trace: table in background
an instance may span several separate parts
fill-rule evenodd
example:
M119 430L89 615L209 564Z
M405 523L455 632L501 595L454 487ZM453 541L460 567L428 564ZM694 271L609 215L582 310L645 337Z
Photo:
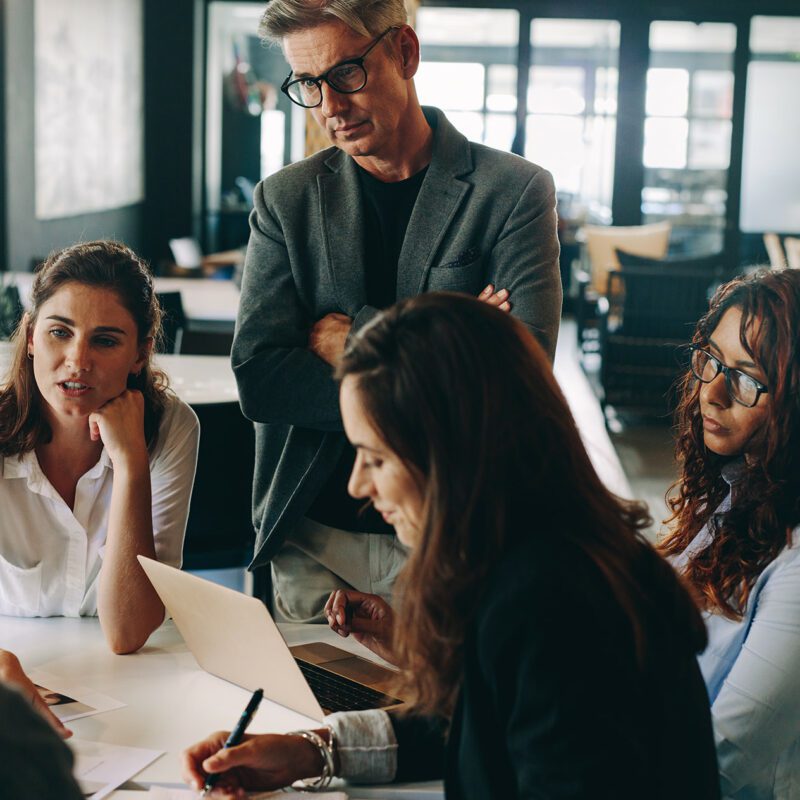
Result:
M193 407L221 403L238 403L238 392L229 357L223 356L197 356L160 354L155 357L155 364L162 368L169 378L171 387L180 398ZM4 380L13 355L13 344L7 341L0 341L0 383Z
M188 355L177 355L157 354L154 361L169 377L171 387L183 401L193 406L223 403L238 403L238 391L230 360L227 356Z
M78 739L161 750L166 753L137 775L131 783L143 788L153 784L181 784L179 756L185 747L217 729L231 729L251 694L247 691L201 670L170 620L163 625L137 654L116 656L107 647L97 618L24 618L0 617L0 643L19 657L26 671L39 669L110 696L128 705L124 707L67 723ZM317 726L316 722L265 699L255 716L249 732L283 732ZM441 783L427 782L411 786L345 787L351 798L404 798L408 800L432 800L442 797ZM325 625L281 625L284 636L292 645L312 641L327 641L365 656L366 650L352 640L342 640Z
M191 352L205 352L221 354L230 350L239 302L239 288L230 280L220 280L201 278L178 278L158 277L154 280L156 292L180 292L184 312L187 321L189 338L184 344L192 348ZM13 284L18 287L23 306L28 309L34 274L29 272L0 272L0 285ZM199 349L207 346L207 350Z

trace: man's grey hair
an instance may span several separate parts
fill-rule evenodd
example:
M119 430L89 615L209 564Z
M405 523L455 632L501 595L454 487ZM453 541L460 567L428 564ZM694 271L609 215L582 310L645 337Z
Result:
M269 42L279 42L287 35L333 21L340 21L357 33L364 36L377 36L389 28L403 25L408 21L404 0L270 0L260 21L259 32L263 39Z

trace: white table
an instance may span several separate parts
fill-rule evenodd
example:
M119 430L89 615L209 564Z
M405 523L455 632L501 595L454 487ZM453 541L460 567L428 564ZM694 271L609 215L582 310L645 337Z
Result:
M156 292L165 292L180 291L182 303L190 330L232 333L239 304L239 290L232 281L197 278L154 278ZM0 272L0 285L14 284L18 287L23 307L28 308L34 274L29 272Z
M165 371L170 379L170 385L178 396L187 403L193 406L229 402L238 402L238 391L230 360L227 356L182 355L172 355L160 354L155 357L155 363Z
M155 278L155 287L157 292L179 291L190 331L200 330L210 332L233 333L239 304L239 290L231 280L222 280L191 278Z
M180 398L192 406L230 402L238 402L238 390L229 357L223 356L199 356L159 354L155 356L155 363L165 371L170 379L170 385ZM13 345L6 341L0 341L0 382L4 381L13 353Z
M182 784L178 758L184 748L215 730L232 728L251 693L201 670L171 622L165 623L138 653L124 656L113 655L105 644L97 618L22 618L0 617L0 646L17 654L26 670L41 669L125 702L126 707L67 723L77 737L85 740L163 750L165 754L137 775L125 788L146 788L153 784ZM392 787L346 787L351 798L383 798L387 800L442 800L441 784L434 782ZM248 731L253 732L283 732L317 725L313 721L272 702L263 701ZM326 640L364 655L368 652L352 641L340 639L324 625L286 625L281 628L290 644Z

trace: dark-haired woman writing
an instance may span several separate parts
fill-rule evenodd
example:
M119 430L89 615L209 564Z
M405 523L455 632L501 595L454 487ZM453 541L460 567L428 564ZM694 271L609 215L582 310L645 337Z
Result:
M751 800L800 799L800 508L800 270L762 272L726 284L714 296L709 313L699 322L694 339L693 370L686 378L679 418L678 454L683 470L672 502L674 529L662 547L694 588L704 609L710 644L699 660L710 696L723 796Z
M147 266L128 248L115 242L99 241L71 246L48 257L33 281L30 308L15 335L15 351L10 373L0 392L0 614L17 616L98 615L109 645L118 654L139 649L163 619L164 608L135 558L139 553L179 566L195 467L199 427L193 411L167 390L166 377L150 363L154 340L159 334L161 312ZM0 650L0 678L18 686L63 734L65 730L49 711L13 654Z
M339 368L344 428L357 453L349 492L369 500L413 551L398 585L393 639L377 630L371 643L390 648L413 710L402 716L376 711L332 715L318 736L333 740L338 773L352 780L376 782L444 776L447 798L614 798L618 800L717 798L718 786L707 698L694 655L706 641L700 615L670 568L638 533L648 520L642 508L609 495L594 471L541 348L520 324L499 310L463 296L428 294L396 305L355 337ZM217 733L188 750L184 760L186 778L198 787L208 772L226 772L221 781L231 792L243 786L269 788L321 772L324 760L319 746L299 736L253 736L238 747L220 750L225 734Z

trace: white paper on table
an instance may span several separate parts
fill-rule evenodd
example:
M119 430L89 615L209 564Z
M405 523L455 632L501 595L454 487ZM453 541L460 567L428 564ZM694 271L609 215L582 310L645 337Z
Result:
M153 750L71 739L68 742L76 757L74 772L84 794L90 796L92 800L100 800L108 795L116 788L130 779L161 755L163 751Z
M126 704L86 687L70 683L68 679L42 671L36 670L27 676L41 689L40 693L47 703L50 709L63 723L79 718L89 716L124 707Z
M180 789L155 786L151 786L148 796L152 800L197 800L199 793L190 789ZM309 800L309 793L276 791L275 792L249 794L250 800L296 800L300 798L304 800ZM313 793L314 800L348 800L348 796L343 792Z

